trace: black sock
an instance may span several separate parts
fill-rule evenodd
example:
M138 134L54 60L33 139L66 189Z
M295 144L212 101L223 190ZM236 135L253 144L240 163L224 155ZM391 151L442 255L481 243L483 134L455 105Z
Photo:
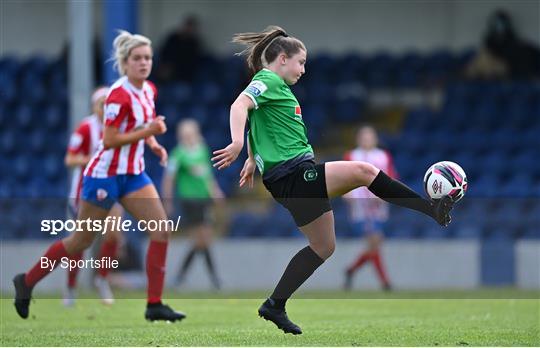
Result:
M194 247L188 252L184 259L177 278L180 279L185 276L186 273L188 269L191 264L196 253L200 250Z
M381 170L368 188L373 193L378 197L390 203L418 211L423 213L431 217L434 217L434 211L432 202L422 197L404 184L391 178L382 171Z
M207 268L211 276L215 278L216 277L215 270L211 254L209 248L206 248L202 250L202 251L205 257Z
M324 261L321 257L320 257L308 246L301 250L292 258L287 267L270 298L274 301L275 305L274 307L283 309L287 300L313 273Z
M163 305L161 301L154 303L147 303L147 306L148 308L159 307Z

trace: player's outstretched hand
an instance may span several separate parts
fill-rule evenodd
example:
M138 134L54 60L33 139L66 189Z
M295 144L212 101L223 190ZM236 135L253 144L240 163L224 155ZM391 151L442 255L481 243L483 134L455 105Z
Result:
M216 167L220 170L228 167L235 161L239 154L242 149L242 145L234 142L233 142L223 149L217 150L213 152L214 157L211 158L212 162L215 162L212 167Z
M244 164L243 168L240 173L240 177L239 186L242 187L247 183L249 188L253 188L253 181L256 164L254 160L250 158L247 158Z

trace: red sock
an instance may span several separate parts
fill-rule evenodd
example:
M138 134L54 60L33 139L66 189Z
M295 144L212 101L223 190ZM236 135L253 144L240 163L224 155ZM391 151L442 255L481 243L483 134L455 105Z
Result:
M76 287L77 277L79 271L79 267L75 267L68 270L68 288L72 289ZM74 260L77 261L81 260L83 256L83 252L70 256L70 260Z
M111 240L113 241L104 241L101 245L101 247L99 257L101 259L104 257L110 258L112 260L116 259L117 250L118 244L116 240ZM101 277L105 277L109 274L110 269L106 267L103 267L98 269L98 273Z
M389 285L389 281L386 274L384 267L382 263L381 256L379 250L377 250L373 252L373 256L372 258L375 268L380 280L383 284L384 285Z
M165 267L168 242L156 241L150 241L147 253L146 264L146 269L148 282L147 287L147 299L148 303L160 303L164 285Z
M372 257L371 251L367 251L363 253L362 253L352 265L348 268L348 272L351 273L355 272L358 269L366 262Z
M49 247L49 248L39 261L26 273L25 277L25 281L26 285L30 287L34 287L39 281L51 272L50 267L41 268L41 262L43 258L47 258L49 262L56 261L54 267L55 269L58 265L62 257L67 257L69 256L64 246L62 241L57 241Z

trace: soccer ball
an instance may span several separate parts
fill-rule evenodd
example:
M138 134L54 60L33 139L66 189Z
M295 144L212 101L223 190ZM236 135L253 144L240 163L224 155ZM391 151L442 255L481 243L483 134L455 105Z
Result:
M426 172L424 178L424 188L428 196L433 200L439 199L448 195L456 202L463 198L467 189L468 184L466 175L463 169L456 163L449 161L443 161L433 164Z

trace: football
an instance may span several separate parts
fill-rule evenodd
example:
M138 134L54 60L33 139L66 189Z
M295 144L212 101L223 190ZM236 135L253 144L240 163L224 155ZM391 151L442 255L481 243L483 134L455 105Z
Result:
M428 196L433 200L439 199L448 195L456 202L462 199L466 193L468 184L466 175L463 169L456 163L449 161L443 161L433 164L426 172L424 178L424 189Z

